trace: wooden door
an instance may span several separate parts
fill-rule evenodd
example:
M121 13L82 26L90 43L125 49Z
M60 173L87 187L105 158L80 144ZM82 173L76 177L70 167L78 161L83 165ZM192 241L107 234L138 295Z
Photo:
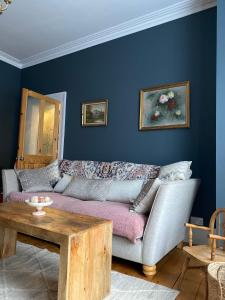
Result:
M16 166L18 169L31 168L37 168L48 165L50 163L58 157L59 122L60 110L60 102L38 93L31 91L27 89L23 89L22 96L20 120L19 141Z

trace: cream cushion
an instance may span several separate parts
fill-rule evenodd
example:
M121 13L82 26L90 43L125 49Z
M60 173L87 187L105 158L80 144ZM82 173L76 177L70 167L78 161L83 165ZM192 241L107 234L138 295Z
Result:
M180 162L179 162L163 166L164 167L161 167L158 178L168 181L181 180L186 180L190 178L192 174L190 167L192 163L192 161L182 161Z

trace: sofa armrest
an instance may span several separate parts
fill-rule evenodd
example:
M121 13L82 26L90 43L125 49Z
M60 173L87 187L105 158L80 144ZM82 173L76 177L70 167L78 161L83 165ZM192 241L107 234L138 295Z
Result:
M15 192L20 191L20 185L16 174L14 170L13 169L9 169L7 170L2 170L2 175L3 193L3 201L7 201L7 199L9 195L11 192Z
M189 220L193 204L200 182L198 179L189 179L189 180L169 182L161 185L156 195L149 217L146 227L143 239L143 263L147 265L154 265L171 250L183 240L185 236L185 228L184 224Z

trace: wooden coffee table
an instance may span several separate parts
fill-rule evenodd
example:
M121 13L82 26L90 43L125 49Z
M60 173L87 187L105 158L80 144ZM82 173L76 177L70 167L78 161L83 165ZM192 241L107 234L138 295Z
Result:
M23 203L14 202L0 204L0 257L3 258L15 255L16 249L17 232L18 232L60 245L60 261L59 272L58 295L58 300L101 300L105 298L110 291L111 281L111 264L112 230L112 222L107 220L93 217L75 214L51 208L46 208L47 215L40 217L36 217L31 214L35 209Z

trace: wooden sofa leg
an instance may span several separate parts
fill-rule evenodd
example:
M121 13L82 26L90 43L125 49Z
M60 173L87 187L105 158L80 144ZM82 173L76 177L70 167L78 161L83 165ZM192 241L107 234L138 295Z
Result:
M151 266L145 265L143 265L143 272L145 276L150 276L154 277L152 276L156 275L157 271L156 270L156 265Z

